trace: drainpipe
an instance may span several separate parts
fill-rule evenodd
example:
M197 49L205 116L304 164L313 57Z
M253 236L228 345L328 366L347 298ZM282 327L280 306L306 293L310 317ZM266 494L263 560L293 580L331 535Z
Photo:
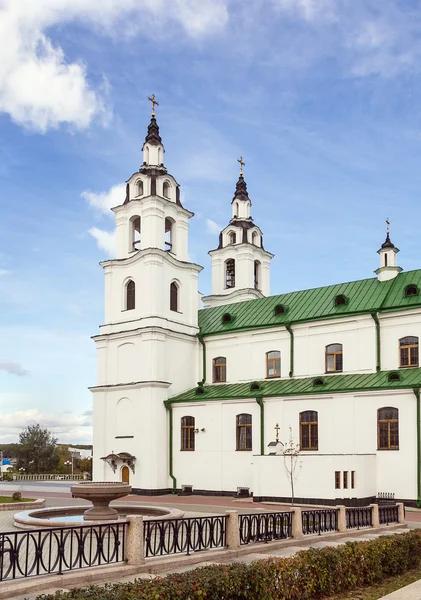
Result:
M169 413L169 474L172 479L173 483L173 488L172 493L175 494L177 490L177 481L173 473L173 413L172 406L170 401L164 401L165 408Z
M370 313L376 325L376 349L377 355L376 366L376 370L378 373L381 369L381 347L380 328L380 324L378 316L378 313L374 311Z
M290 366L289 377L293 377L294 373L294 334L292 329L291 324L286 323L285 326L286 329L290 335Z
M197 337L203 349L202 354L202 362L203 360L202 369L202 374L203 376L201 381L201 385L204 385L206 381L206 348L204 340L202 334L197 334Z
M258 404L260 408L260 454L264 456L264 408L263 397L256 397L256 401Z
M417 502L416 504L419 509L421 506L421 475L420 471L421 467L421 449L420 420L421 416L420 397L420 388L414 388L413 391L416 397L417 405Z

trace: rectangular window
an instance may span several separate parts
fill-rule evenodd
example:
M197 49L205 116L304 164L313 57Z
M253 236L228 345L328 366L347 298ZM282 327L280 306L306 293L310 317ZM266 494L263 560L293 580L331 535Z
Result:
M344 489L348 489L348 472L344 471L343 474L343 487Z
M252 416L249 414L241 414L237 415L236 422L236 427L237 431L236 438L236 450L239 451L248 450L246 451L252 450Z
M355 471L351 471L351 488L354 489L355 487Z
M340 489L340 473L339 471L335 471L335 489Z

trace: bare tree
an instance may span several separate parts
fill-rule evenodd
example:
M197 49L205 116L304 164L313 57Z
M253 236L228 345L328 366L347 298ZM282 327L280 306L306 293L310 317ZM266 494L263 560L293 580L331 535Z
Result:
M294 505L294 483L297 479L303 463L299 460L300 452L300 448L299 444L295 444L291 426L289 428L289 439L287 443L283 444L283 448L282 453L284 457L284 467L290 481L291 491L291 504Z

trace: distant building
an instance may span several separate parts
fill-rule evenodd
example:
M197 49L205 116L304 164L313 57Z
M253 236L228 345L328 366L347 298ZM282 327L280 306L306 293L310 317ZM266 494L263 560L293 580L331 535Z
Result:
M85 449L74 447L68 447L68 451L73 458L78 459L87 459L92 458L92 448L90 449Z

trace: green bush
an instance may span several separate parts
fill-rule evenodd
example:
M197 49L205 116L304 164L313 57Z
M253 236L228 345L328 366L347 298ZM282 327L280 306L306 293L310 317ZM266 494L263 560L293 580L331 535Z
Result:
M22 498L22 493L19 491L15 491L12 495L12 499L15 501L20 501Z
M400 574L419 565L421 557L421 532L413 531L402 535L385 536L373 541L348 543L335 548L312 549L300 552L291 558L275 558L258 561L248 565L237 563L199 568L185 573L169 575L165 577L122 584L108 584L104 587L94 586L83 589L74 589L68 593L58 592L54 595L41 595L40 600L140 600L316 600L353 589L381 582L388 577Z

